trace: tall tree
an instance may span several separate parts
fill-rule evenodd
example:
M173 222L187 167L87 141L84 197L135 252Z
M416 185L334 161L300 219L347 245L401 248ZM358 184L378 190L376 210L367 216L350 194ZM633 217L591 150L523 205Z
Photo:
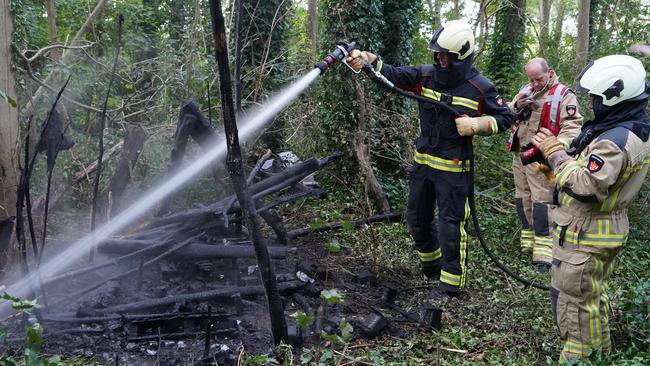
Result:
M308 13L309 33L312 44L314 50L318 50L318 17L317 4L317 0L308 0Z
M358 187L360 173L366 195L370 194L377 207L381 210L387 205L385 195L376 189L379 185L369 161L370 157L367 144L369 119L367 108L368 100L366 96L366 90L346 67L337 67L324 76L318 91L320 126L319 124L318 144L323 154L339 149L347 156L339 171L347 186ZM321 0L320 5L323 30L321 44L324 49L322 54L329 52L339 40L357 40L361 49L378 52L382 49L382 35L385 31L382 0L363 1L359 0Z
M540 35L539 33L540 48L545 55L547 52L549 33L550 12L551 6L551 0L542 0L540 10Z
M18 110L8 103L8 99L0 98L0 148L0 222L15 215L16 203L16 193L18 181L19 159L19 133ZM10 47L12 40L13 24L9 0L0 0L0 92L5 93L8 98L16 99L15 86L15 80L11 65L11 51ZM6 242L0 249L0 271L2 271L11 252L10 242Z
M589 54L589 44L590 34L589 30L590 20L590 14L591 2L594 0L579 0L579 4L577 24L577 35L575 52L576 50L576 64L578 69L585 65Z
M241 93L243 109L246 109L246 104L256 103L260 101L283 84L284 61L286 57L286 47L284 43L290 24L289 17L291 10L291 2L287 0L241 0L243 7L240 21L243 40L242 58L242 84ZM263 142L273 150L283 147L282 128L282 121L276 121L263 137Z
M523 55L525 27L524 28L525 8L525 0L500 0L495 22L495 29L492 38L490 53L490 58L488 62L488 73L503 95L514 95L518 90L517 80L512 77L520 72Z
M56 23L56 11L55 7L54 0L45 0L45 4L48 22L50 44L54 44L58 42L58 39ZM51 57L57 62L60 58L60 52L57 48L51 52Z

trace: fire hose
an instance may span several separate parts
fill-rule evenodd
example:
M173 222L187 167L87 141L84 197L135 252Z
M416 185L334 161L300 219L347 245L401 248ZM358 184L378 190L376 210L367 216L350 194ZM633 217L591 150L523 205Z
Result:
M518 281L527 286L531 286L542 290L549 291L550 287L540 283L535 282L520 275L501 262L488 245L481 228L479 224L476 207L474 187L474 182L475 166L473 146L471 138L466 138L466 147L469 157L469 165L468 184L470 188L468 200L472 220L476 235L483 250L496 266L508 275ZM372 79L383 87L402 96L423 102L432 104L447 110L455 117L461 117L460 113L453 108L446 104L441 102L405 91L397 87L388 79L366 62L361 69L371 76ZM314 66L324 72L336 61L342 62L356 74L361 71L353 70L351 66L347 64L346 59L351 52L355 49L355 43L341 41L336 44L335 50L328 54L324 60Z

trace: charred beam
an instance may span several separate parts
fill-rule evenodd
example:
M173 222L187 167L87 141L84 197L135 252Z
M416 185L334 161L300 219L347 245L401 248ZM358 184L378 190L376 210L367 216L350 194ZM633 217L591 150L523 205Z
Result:
M228 153L227 165L239 203L242 209L243 215L253 243L268 301L273 338L276 345L287 341L287 327L282 303L275 280L274 268L271 263L265 240L260 231L260 220L255 211L255 206L253 200L246 187L242 171L242 156L239 143L235 114L232 97L232 90L230 76L225 27L225 21L222 13L221 2L217 0L210 0L210 9L214 42L215 59L217 60L219 73L221 100Z

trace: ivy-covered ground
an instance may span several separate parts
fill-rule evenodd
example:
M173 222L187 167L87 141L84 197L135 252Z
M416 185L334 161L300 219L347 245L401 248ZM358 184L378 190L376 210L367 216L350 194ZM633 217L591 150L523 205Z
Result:
M454 299L443 305L442 330L431 331L414 328L398 337L386 335L373 340L355 339L336 345L323 339L320 345L299 349L283 346L269 355L245 355L239 362L246 365L280 364L329 365L452 365L479 364L502 365L556 365L561 347L552 317L548 293L532 288L525 288L495 267L474 238L470 246L468 296L462 300ZM607 291L612 301L611 326L616 350L611 355L600 358L595 354L587 360L566 363L573 365L644 365L650 363L650 251L646 244L650 239L649 212L650 191L646 185L630 210L631 232L628 242L617 258L617 265ZM307 246L326 253L323 259L332 273L357 272L361 266L375 272L380 279L398 283L402 289L417 288L399 293L397 304L408 310L427 302L430 285L418 271L417 258L412 250L410 237L403 222L378 224L365 227L313 235L306 240ZM480 220L490 246L506 264L527 277L548 283L548 277L536 273L528 255L520 253L518 247L519 228L511 202L514 194L509 170L511 157L504 153L501 137L477 141L477 195ZM346 193L334 193L325 201L313 202L285 211L286 226L299 226L303 219L317 217L323 221L341 218L348 219L365 214L357 209L364 204ZM333 253L325 250L334 240L348 250ZM351 304L355 295L342 290Z

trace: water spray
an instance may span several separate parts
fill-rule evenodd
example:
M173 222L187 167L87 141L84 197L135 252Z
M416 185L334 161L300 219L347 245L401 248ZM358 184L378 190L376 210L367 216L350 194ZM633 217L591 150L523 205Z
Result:
M47 283L48 278L63 272L97 246L102 241L131 225L148 212L161 200L174 192L207 168L215 161L224 159L226 152L226 141L222 141L204 153L186 167L157 187L144 194L141 198L110 221L83 237L55 256L42 263L40 268L7 288L7 292L13 296L26 298L40 281ZM252 117L244 119L239 123L239 140L245 141L268 126L275 116L279 113L313 83L318 76L326 71L338 60L343 63L356 73L345 61L355 46L354 42L341 42L337 43L335 49L327 55L323 61L315 65L314 69L281 90L269 99L260 107L247 111L246 115ZM7 302L0 304L0 318L10 315L11 309Z

